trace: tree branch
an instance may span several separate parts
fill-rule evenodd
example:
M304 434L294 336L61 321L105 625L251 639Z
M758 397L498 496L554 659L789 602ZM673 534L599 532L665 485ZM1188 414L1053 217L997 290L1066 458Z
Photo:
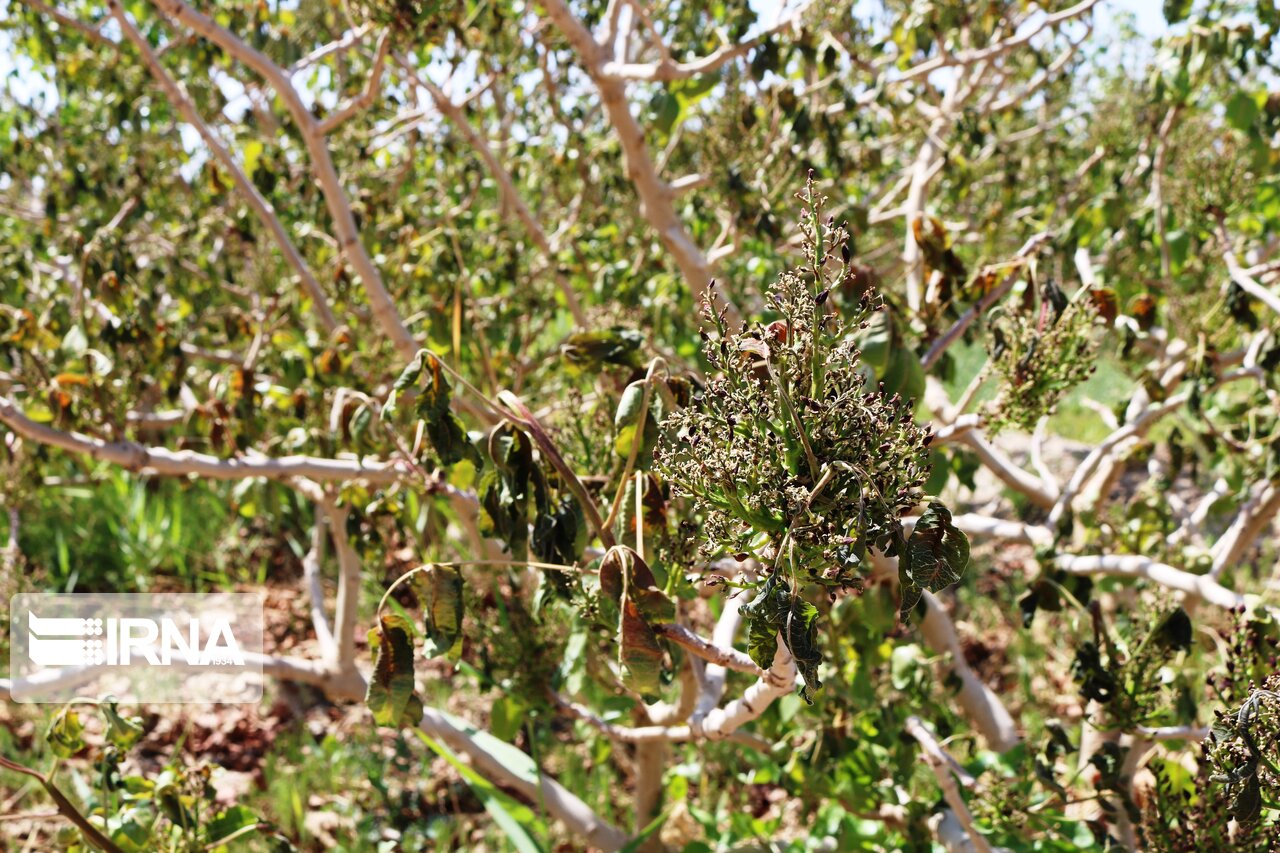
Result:
M674 257L691 289L695 305L700 304L711 295L712 267L707 257L698 247L674 209L672 190L661 179L649 153L642 128L632 114L626 96L625 80L605 74L603 68L610 58L609 49L598 44L563 0L541 0L548 18L565 36L578 53L586 71L596 85L605 112L616 133L623 152L627 174L640 197L642 215L656 231L662 243ZM742 315L724 293L719 296L727 312L726 318L731 328L742 324Z
M281 251L287 264L295 271L312 302L312 308L326 331L332 332L338 325L323 289L292 241L272 206L261 194L223 142L203 120L181 83L169 75L146 39L128 18L118 0L108 0L108 7L120 26L123 34L136 48L153 76L184 120L197 131L214 157L229 174L238 192L264 225Z
M74 432L62 432L31 420L6 398L0 397L0 422L21 436L35 442L90 456L96 460L110 462L135 473L144 471L167 475L195 475L218 480L234 480L258 477L279 481L300 477L321 481L343 482L361 480L373 485L386 485L410 476L412 469L400 462L368 461L299 456L273 457L251 456L226 459L192 451L174 451L146 446L132 441L109 442ZM438 482L441 491L448 492L451 487Z
M340 246L361 279L374 316L383 332L391 341L401 359L406 363L416 355L419 346L404 324L379 272L361 241L352 210L335 167L319 124L306 107L284 71L266 56L181 0L150 0L162 13L180 22L216 45L263 77L282 100L295 121L310 155L313 172L327 203Z
M933 772L949 807L964 828L970 843L977 853L991 853L991 848L982 834L975 829L972 817L956 783L957 776L966 787L970 787L976 782L941 746L919 717L911 716L905 722L905 731L917 740L921 747L921 759Z
M1057 567L1071 574L1101 574L1122 577L1144 578L1167 588L1224 608L1243 607L1246 603L1246 597L1222 586L1211 577L1193 574L1139 555L1059 555L1054 562Z
M630 841L628 834L601 818L582 801L545 773L541 774L536 785L524 774L519 772L502 756L486 746L484 733L443 712L429 708L424 711L421 727L427 734L444 742L457 752L466 755L479 773L504 787L516 790L529 801L544 806L549 813L595 848L608 852L620 850Z
M724 45L709 55L679 63L672 59L665 45L660 42L656 33L651 33L661 46L662 58L657 62L649 63L605 62L601 69L601 74L612 79L655 82L672 81L715 72L730 62L742 56L784 30L798 24L813 3L807 3L754 38L740 43Z
M382 34L377 43L374 62L366 88L348 103L320 122L318 130L321 135L329 135L347 120L370 107L376 98L381 88L386 62L390 47L390 29Z
M531 240L543 255L571 314L579 327L586 328L587 318L572 284L557 268L556 253L545 231L535 217L516 188L512 177L494 153L488 142L468 120L463 108L452 101L444 91L414 71L404 58L398 56L394 58L404 72L428 93L438 110L445 115L464 137L484 162L493 178L497 181L504 204L502 209L504 216L509 208L520 222Z

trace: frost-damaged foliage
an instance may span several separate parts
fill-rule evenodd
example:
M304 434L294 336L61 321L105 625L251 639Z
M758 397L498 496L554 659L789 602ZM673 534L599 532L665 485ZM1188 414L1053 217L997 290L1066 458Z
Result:
M916 604L925 590L936 591L959 582L969 561L970 548L967 536L953 526L950 511L940 502L931 502L925 511L917 520L905 547L899 552L900 608L904 618Z
M1043 417L1052 413L1063 395L1095 372L1098 343L1095 327L1101 323L1109 326L1116 318L1115 293L1107 288L1081 288L1070 300L1053 280L1045 280L1038 290L1028 289L1028 296L1035 294L1035 300L1010 308L993 319L989 347L990 365L1001 381L998 398L986 407L987 422L992 435L1011 425L1030 432Z
M802 223L806 267L781 273L766 299L779 318L733 333L709 310L721 336L706 341L705 356L719 374L709 380L699 399L664 420L657 470L702 513L707 550L755 556L773 567L752 611L753 654L762 666L770 665L769 642L777 630L803 669L806 699L817 689L816 611L802 599L807 588L843 589L862 586L870 548L902 558L902 612L908 613L924 589L938 590L957 581L968 562L968 543L941 504L932 504L908 543L900 518L921 502L929 475L929 429L916 424L913 400L887 392L862 363L857 338L886 307L873 290L848 288L852 276L848 226L823 218L824 199L816 194L811 182L803 199L808 206ZM838 289L856 293L853 305L839 305Z
M263 584L316 624L270 644L269 671L292 681L266 727L283 745L236 737L236 755L264 784L243 798L301 845L408 849L535 848L730 850L749 842L780 849L1277 849L1273 650L1227 641L1234 606L1265 621L1280 505L1280 111L1274 3L1216 0L1164 3L1168 28L1154 38L1131 34L1107 0L655 3L632 0L363 0L354 3L8 1L0 28L0 224L0 594L33 587L83 591ZM220 849L219 809L178 778L111 781L169 748L168 726L77 706L27 748L57 710L20 708L5 755L45 753L92 820L140 850ZM797 270L791 195L811 170L832 204L807 196L806 253ZM363 694L371 673L369 726L332 726L314 743L318 717ZM51 848L53 821L1 821L11 846ZM392 579L397 592L375 610L363 595ZM1195 744L1216 710L1226 713L1205 753ZM16 806L38 816L52 801L35 790ZM714 315L699 311L712 278Z
M397 614L381 614L378 626L369 631L368 640L375 654L374 671L369 681L366 702L377 724L396 728L416 725L422 716L423 704L415 689L413 662L413 630L403 617Z
M413 582L423 608L425 628L424 650L428 657L444 656L450 661L456 663L462 651L463 591L463 581L458 569L447 566L428 566L414 575Z
M452 391L439 358L427 350L421 350L398 377L383 407L383 417L393 418L401 395L412 395L414 411L441 465L449 468L462 460L469 460L478 467L481 461L478 452L468 439L465 428L451 407Z
M777 574L773 574L764 582L752 603L743 607L743 611L750 619L748 642L748 651L754 662L763 668L772 666L777 649L779 635L793 657L804 682L801 696L810 703L816 691L822 687L818 672L822 657L817 640L818 610L813 604L792 593L789 584Z
M121 714L115 698L109 695L97 700L79 698L57 710L44 738L54 758L47 773L0 756L0 769L40 784L65 822L54 837L57 849L76 852L93 850L115 853L228 849L228 845L255 842L259 848L280 853L296 849L286 836L264 815L245 805L226 805L214 783L215 763L188 764L177 756L160 768L138 773L138 768L156 768L149 756L131 753L144 733L143 718ZM86 758L91 774L87 779L77 774L64 781L57 777L63 761L75 757ZM89 739L79 711L85 707L99 718ZM65 792L68 788L76 791L75 800Z
M658 587L649 566L630 548L618 547L607 552L599 566L599 611L606 628L613 632L617 638L618 660L624 684L643 695L656 696L660 691L663 657L663 649L651 625L675 621L676 606Z

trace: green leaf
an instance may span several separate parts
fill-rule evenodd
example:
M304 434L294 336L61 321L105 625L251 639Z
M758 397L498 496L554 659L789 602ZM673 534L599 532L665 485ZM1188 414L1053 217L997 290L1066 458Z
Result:
M1235 129L1243 132L1252 128L1259 114L1259 105L1252 94L1244 91L1236 91L1225 105L1225 118L1228 124Z
M155 841L147 825L142 819L142 813L138 808L128 807L106 821L107 834L112 842L127 853L146 853L155 849Z
M529 707L524 702L510 695L503 695L496 699L491 708L489 729L495 736L505 741L512 741L518 735Z
M423 372L425 350L421 350L404 369L393 385L393 388L383 406L382 413L385 419L390 420L397 409L397 401L399 394L415 385Z
M1175 24L1184 20L1189 16L1193 4L1193 0L1164 0L1163 5L1163 14L1168 24Z
M413 668L413 651L410 627L404 617L397 614L383 614L378 627L369 632L369 642L376 649L375 668L367 689L366 702L379 726L402 727L416 725L421 719L422 704L416 695Z
M646 696L656 695L660 688L664 651L650 624L672 622L675 617L675 605L657 586L651 570L637 554L626 548L615 548L606 553L599 570L601 596L615 607L600 609L607 619L617 618L616 630L619 648L619 658L624 684Z
M218 813L205 827L205 837L209 845L217 845L233 836L237 838L243 838L250 833L246 831L251 827L256 827L260 822L259 817L250 809L242 805L234 805ZM246 835L237 835L242 832Z
M801 697L811 705L814 695L822 686L818 674L822 659L817 639L817 622L819 614L816 607L798 595L793 595L788 584L776 574L770 576L761 587L755 600L743 608L743 612L750 620L749 627L748 652L757 664L766 669L772 666L779 634L793 658L803 681Z
M536 816L529 808L503 792L469 766L458 759L446 745L437 741L422 731L417 731L417 735L425 744L448 762L466 781L497 825L506 835L511 844L521 853L542 853L543 849L534 838L531 829L546 830ZM502 766L510 768L504 761Z
M1191 244L1190 235L1182 230L1176 229L1168 232L1166 237L1170 251L1170 261L1173 272L1178 273L1185 268L1190 252Z
M867 321L869 325L859 338L859 346L862 361L873 369L878 377L883 376L889 364L889 359L893 343L892 322L888 310L882 310L874 313Z
M936 592L960 580L969 561L970 547L966 536L952 524L951 515L946 506L938 502L931 502L924 513L920 516L910 537L899 555L900 612L904 620L918 602L924 590Z
M759 666L764 669L771 667L777 651L777 639L778 635L776 622L767 618L751 618L748 635L748 652L753 661Z
M561 353L565 360L580 368L597 368L605 363L636 368L642 366L642 355L641 351L645 338L640 332L622 327L614 327L607 330L582 332L571 335L561 347Z
M127 749L138 741L144 732L141 718L136 716L124 717L119 714L116 701L105 701L99 706L108 725L106 736L109 741L122 749Z
M652 123L655 128L665 135L669 135L677 124L681 116L681 106L678 98L666 91L661 91L655 95L651 103L651 107L653 111Z
M46 740L50 745L55 755L61 758L69 758L86 747L82 736L84 728L77 711L71 708L63 708L54 718L46 735Z
M260 141L255 139L246 142L243 153L243 172L251 179L255 172L259 161L264 150L264 144Z
M423 602L426 635L424 650L428 657L443 655L452 662L456 663L460 657L462 644L463 596L461 575L456 568L441 566L429 566L415 575L413 581Z
M629 458L635 441L645 395L646 380L638 380L627 385L620 400L615 417L615 439L613 447L615 454L623 459ZM652 451L659 438L659 423L662 418L659 403L662 396L655 392L650 392L649 409L645 417L642 440L636 454L636 466L641 470L648 470L652 465Z

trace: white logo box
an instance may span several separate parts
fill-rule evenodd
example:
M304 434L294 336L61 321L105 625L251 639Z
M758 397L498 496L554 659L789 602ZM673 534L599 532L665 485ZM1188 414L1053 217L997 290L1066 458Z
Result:
M125 703L227 704L260 702L263 691L263 598L257 593L57 594L32 593L15 595L10 602L10 656L11 696L14 701L30 703L62 703L77 697L111 695Z

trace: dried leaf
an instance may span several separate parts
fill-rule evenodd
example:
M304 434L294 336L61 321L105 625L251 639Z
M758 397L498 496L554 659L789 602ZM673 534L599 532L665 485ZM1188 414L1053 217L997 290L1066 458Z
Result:
M1113 324L1118 314L1118 300L1114 289L1102 287L1094 287L1089 290L1089 299L1094 308L1105 321L1109 325Z
M932 501L917 521L913 532L899 555L900 612L904 620L918 602L925 590L936 592L960 580L969 561L970 548L966 535L952 524L951 515L946 505Z
M71 708L63 708L54 718L46 735L46 739L56 756L60 758L69 758L85 748L85 743L82 736L84 729L83 725L77 712Z
M611 364L638 368L642 362L641 348L646 339L640 332L620 327L615 327L607 330L583 332L571 335L561 347L562 356L572 364L582 367L590 367Z
M675 605L657 586L650 568L638 555L628 549L618 548L609 551L601 562L599 574L602 603L607 602L613 607L602 607L602 615L609 620L616 618L619 647L619 659L625 685L645 695L655 695L659 690L663 656L662 648L650 625L674 621Z
M416 725L421 717L422 704L415 693L413 665L413 650L409 625L399 614L383 614L379 626L369 632L369 642L376 649L375 668L367 689L366 704L372 712L376 723L383 726L400 727Z
M415 575L414 581L423 602L426 638L423 648L428 657L443 656L456 664L462 649L463 592L461 575L455 568L442 566L431 566Z

